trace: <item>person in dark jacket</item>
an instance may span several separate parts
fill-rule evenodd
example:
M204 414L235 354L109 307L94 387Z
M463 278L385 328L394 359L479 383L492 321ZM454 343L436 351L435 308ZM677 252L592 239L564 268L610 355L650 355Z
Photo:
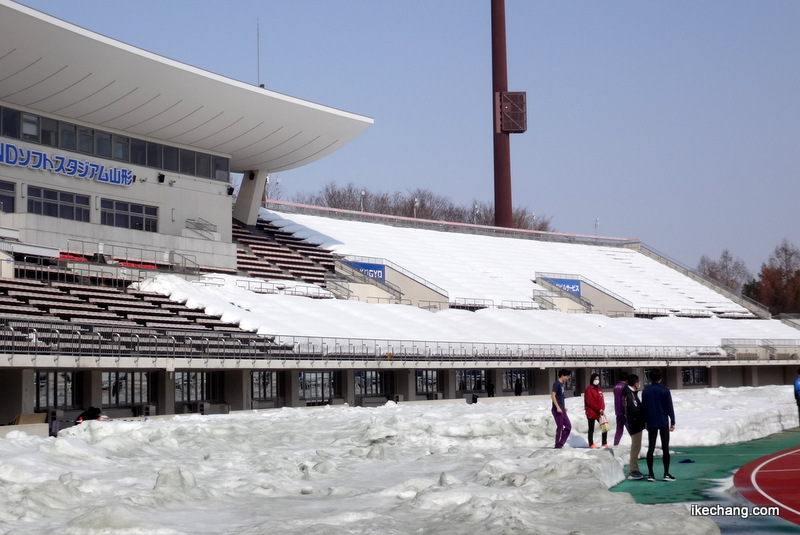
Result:
M638 375L632 374L627 379L623 393L623 408L625 412L625 417L626 427L631 438L631 445L629 463L629 474L628 478L634 480L640 480L644 478L644 474L639 470L638 460L641 449L642 434L646 426L645 415L638 393L640 386L640 381Z
M87 420L95 420L99 419L102 413L101 409L90 406L89 408L80 414L76 420L76 424L79 424Z
M669 443L670 434L675 428L675 417L671 394L668 388L662 384L663 375L659 369L654 369L649 373L651 384L643 390L642 403L645 411L649 442L647 451L648 481L655 481L653 469L653 459L656 443L656 439L660 436L665 481L675 481L674 477L669 473L670 463Z
M514 388L515 396L521 396L522 394L522 384L520 379L518 377L515 382Z
M584 393L585 414L588 420L588 442L590 448L596 448L593 442L595 423L600 421L601 417L605 414L605 403L603 391L600 385L600 377L598 373L593 373L590 378L590 383L587 387ZM607 438L608 433L606 429L601 436L601 443L603 447L608 447Z

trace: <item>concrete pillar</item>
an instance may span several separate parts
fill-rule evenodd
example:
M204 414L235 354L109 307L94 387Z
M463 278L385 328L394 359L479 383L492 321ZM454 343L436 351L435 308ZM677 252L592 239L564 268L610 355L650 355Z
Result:
M154 381L154 386L156 411L158 415L175 414L175 371L157 370L150 374Z
M540 395L549 395L552 390L552 385L556 379L557 369L553 368L549 368L545 369L532 371L531 385L529 387L528 391L523 390L523 395L531 394Z
M683 383L682 372L681 367L668 367L664 369L662 385L663 384L672 390L681 389L683 388Z
M719 378L718 367L711 367L708 371L708 375L709 387L714 388L718 388L720 383Z
M455 399L457 394L456 375L456 371L451 369L449 369L440 371L441 388L444 399Z
M92 407L102 408L103 397L102 386L102 370L91 370L89 371L78 372L81 377L81 395L80 402L82 410Z
M416 400L416 370L412 369L399 369L394 372L395 382L395 388L394 393L397 395L402 396L405 401Z
M755 386L760 386L759 382L759 378L758 367L754 366L744 366L743 369L743 385L757 387Z
M245 224L251 226L256 224L258 216L258 211L261 206L262 195L265 190L267 175L266 170L255 170L244 173L235 205L233 209L233 217Z
M355 406L355 371L351 369L349 370L344 370L339 373L341 384L341 395L343 402L351 406Z
M572 395L575 397L582 395L589 383L589 379L591 375L591 370L584 368L573 368L573 390ZM570 394L564 393L568 396Z
M503 370L499 369L489 369L486 374L488 382L491 382L494 386L495 396L502 396L509 393L504 393L502 388L503 386Z
M34 369L0 369L0 424L10 424L18 414L30 414L34 412L35 400Z
M228 404L231 410L248 410L252 408L252 397L251 374L249 370L227 370L223 372L223 382L224 402Z
M297 407L301 406L300 397L299 370L287 370L278 372L278 380L280 387L280 392L283 399L283 406L292 407Z

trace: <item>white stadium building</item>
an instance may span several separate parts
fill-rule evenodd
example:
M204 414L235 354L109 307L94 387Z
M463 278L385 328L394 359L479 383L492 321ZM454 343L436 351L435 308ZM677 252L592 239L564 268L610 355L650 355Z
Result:
M408 219L262 200L269 174L299 167L331 154L368 129L373 119L284 95L192 67L99 35L8 0L0 0L0 393L0 423L40 422L56 432L91 405L114 417L347 403L354 405L485 396L489 384L497 396L513 396L517 382L525 394L548 394L557 369L575 370L569 387L579 395L592 372L600 373L605 387L615 384L621 373L663 368L670 388L786 384L796 373L800 343L796 325L771 318L767 309L700 277L635 240L557 234ZM243 177L234 203L232 173Z

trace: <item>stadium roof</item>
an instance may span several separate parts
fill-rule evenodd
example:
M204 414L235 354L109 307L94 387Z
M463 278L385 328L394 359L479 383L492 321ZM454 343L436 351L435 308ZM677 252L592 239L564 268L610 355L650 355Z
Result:
M228 78L148 52L76 26L8 0L0 0L0 100L45 115L52 115L156 141L231 156L231 171L265 170L273 172L295 168L313 162L337 150L357 136L373 123L372 119L284 95Z

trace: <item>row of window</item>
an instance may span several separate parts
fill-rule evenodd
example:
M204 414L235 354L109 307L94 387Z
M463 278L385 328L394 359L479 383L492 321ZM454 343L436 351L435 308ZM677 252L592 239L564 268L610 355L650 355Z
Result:
M151 392L153 383L150 372L111 371L102 373L102 407L128 407L151 403L153 399ZM78 393L83 389L75 383L81 375L75 372L37 371L35 375L35 406L37 412L55 409L76 409L81 407ZM201 372L175 372L175 401L186 403L201 401L217 401L221 400L222 380L221 374ZM338 372L322 371L318 372L299 372L300 397L310 404L330 402L337 394L335 386ZM367 370L355 372L355 390L357 395L381 395L389 393L389 379L387 373L380 371ZM253 371L252 376L252 400L274 400L279 395L276 371ZM486 370L457 370L457 388L462 391L482 391L486 384ZM423 394L440 392L441 376L439 370L417 370L417 393ZM518 379L526 392L530 382L530 370L503 370L502 389L512 391ZM708 385L707 367L684 367L682 371L682 381L685 386ZM603 376L605 371L613 374L616 370L593 370ZM651 369L645 369L646 377Z
M34 375L35 387L35 411L42 412L55 409L64 410L84 408L79 395L83 388L79 383L83 375L76 372L36 371ZM150 403L152 399L151 386L151 372L131 372L114 371L102 373L102 407L131 407Z
M83 222L90 222L90 196L34 186L27 186L27 212L33 214L42 215ZM158 232L158 208L154 206L143 205L126 201L100 198L100 223L107 226L152 232ZM7 182L0 181L0 212L15 213L15 184Z
M102 158L168 171L208 178L224 182L229 182L229 159L201 152L164 145L126 136L115 134L4 107L0 107L0 135L33 143Z

